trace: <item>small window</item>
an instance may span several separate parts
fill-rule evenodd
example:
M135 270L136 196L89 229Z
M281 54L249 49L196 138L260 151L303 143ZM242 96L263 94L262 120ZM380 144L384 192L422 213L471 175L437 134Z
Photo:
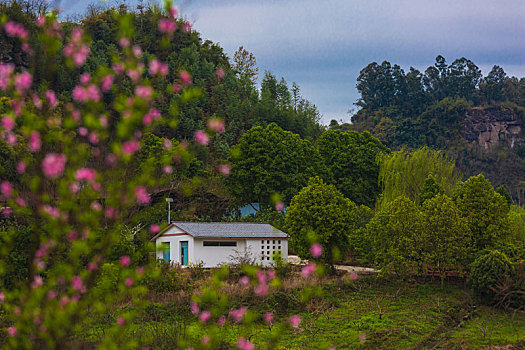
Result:
M204 241L203 244L203 246L207 247L214 246L237 246L237 242L235 241Z
M264 244L264 240L262 240L261 243Z
M267 254L270 255L270 251L267 251Z
M275 250L275 246L273 246L273 250Z
M270 257L267 257L267 260L270 260Z
M270 242L271 241L267 240L267 244L270 244Z
M278 244L281 244L281 240L278 240Z
M278 246L278 250L281 250L281 246Z
M275 244L275 240L273 240L273 244Z

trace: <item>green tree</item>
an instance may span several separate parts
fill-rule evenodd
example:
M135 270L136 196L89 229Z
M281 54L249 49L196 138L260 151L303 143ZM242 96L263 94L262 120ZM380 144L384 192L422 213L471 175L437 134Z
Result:
M288 208L285 224L291 239L290 243L292 248L300 257L306 259L311 258L310 247L316 241L324 247L321 260L331 264L337 261L341 255L349 249L349 236L355 227L355 212L357 207L353 202L346 198L332 185L324 183L318 176L310 179L307 186L302 189L292 200L291 204Z
M285 203L289 203L292 197L298 193L300 189L306 185L310 177L321 175L325 173L318 151L309 141L301 139L300 136L284 130L273 123L264 128L256 126L244 134L239 141L239 144L232 147L230 159L231 163L231 172L227 180L227 184L234 196L243 204L258 202L264 207L272 204L272 198L275 194L279 194Z
M380 191L378 183L379 166L378 159L384 155L389 154L390 150L368 132L359 133L354 131L341 132L340 130L328 130L322 134L317 144L320 154L329 173L328 182L334 184L338 190L342 192L346 197L358 204L363 204L370 207L374 206Z
M442 151L437 151L424 147L412 152L410 152L405 149L395 152L385 158L381 164L379 175L379 180L382 187L382 191L379 204L382 206L392 201L399 196L404 195L417 203L425 185L425 181L431 173L434 177L436 182L442 187L446 194L451 194L453 189L461 177L456 170L454 161L450 160Z
M495 191L490 181L481 174L480 175L471 177L464 182L455 193L455 200L461 216L465 218L472 234L473 242L473 247L476 252L492 246L498 242L506 239L509 233L509 223L507 214L509 209L505 198Z
M422 240L423 248L422 254L423 262L439 272L443 283L446 272L463 265L467 262L470 255L471 245L471 236L465 218L461 217L459 211L451 197L439 193L425 201L422 208L423 220Z
M422 191L418 199L418 203L421 205L427 200L431 199L440 194L444 194L444 191L442 186L438 183L437 182L435 178L432 174L430 174L425 181L423 187Z
M405 196L399 196L394 201L386 203L368 224L366 230L366 234L371 243L372 250L370 257L383 267L400 275L414 274L421 268L423 248L423 234L424 225L423 216L414 202Z

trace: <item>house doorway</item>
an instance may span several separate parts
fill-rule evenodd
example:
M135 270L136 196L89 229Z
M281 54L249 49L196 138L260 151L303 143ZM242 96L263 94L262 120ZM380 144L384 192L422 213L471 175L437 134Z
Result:
M181 265L188 265L189 261L188 250L188 241L182 241L180 242L181 252Z
M163 259L167 262L171 261L170 260L170 242L163 242L162 245Z

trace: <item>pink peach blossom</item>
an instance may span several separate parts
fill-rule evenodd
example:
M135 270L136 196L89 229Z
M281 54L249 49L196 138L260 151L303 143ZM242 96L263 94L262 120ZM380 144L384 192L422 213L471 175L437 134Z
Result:
M206 323L211 317L211 315L210 311L204 311L200 314L199 319L202 323Z
M303 278L307 278L313 273L316 271L316 267L314 263L310 263L308 264L302 268L301 273L301 274Z
M128 267L131 263L131 258L129 256L125 255L123 256L121 256L119 260L122 267Z
M160 228L158 224L154 224L150 226L149 230L151 234L155 234L159 232L160 230Z
M221 119L217 118L213 118L208 121L208 127L218 133L222 133L225 131L225 127L224 123Z
M119 326L124 326L125 324L125 319L122 317L118 317L116 321Z
M320 243L316 243L311 246L310 251L311 255L315 258L319 258L322 254L323 250L322 246Z
M241 350L254 350L255 348L255 347L251 342L247 340L243 337L240 337L237 342L237 347Z
M186 71L185 72L184 70L179 73L179 76L182 82L187 86L191 84L192 82L192 78L190 74Z
M41 164L42 170L45 176L51 179L55 179L59 177L63 174L65 168L65 164L68 158L63 154L50 153L46 155Z
M41 143L40 136L39 132L35 131L34 131L30 134L29 143L29 148L32 153L35 153L39 151L41 147Z
M8 328L8 333L11 337L15 337L17 335L17 331L16 328L11 326L11 327Z
M296 328L298 328L300 324L302 319L301 318L299 315L294 315L289 318L290 323L291 327Z
M201 145L207 145L209 142L209 138L207 134L205 132L201 130L197 130L194 134L194 137L197 143Z
M132 286L134 282L133 278L129 277L125 280L124 284L126 287L130 287Z
M220 79L224 78L225 74L225 73L224 69L220 68L216 70L216 76L219 80Z
M11 183L7 181L2 181L0 184L0 191L4 197L10 198L12 195L13 187Z
M58 104L58 100L54 91L52 90L47 90L45 93L46 99L47 97L49 107L52 109L54 109Z
M114 76L110 74L105 76L101 79L101 88L103 92L108 92L112 88L114 80Z
M198 306L196 302L191 301L190 304L190 309L192 313L192 314L197 315L200 311Z
M4 129L8 131L12 130L14 128L15 124L14 120L10 117L8 116L4 116L2 119L1 123L3 128Z
M137 200L138 203L142 205L148 204L150 201L150 197L148 193L147 192L146 188L142 186L138 186L135 190L135 196Z
M78 181L92 181L96 179L97 175L97 174L96 170L89 168L79 168L75 173L75 179Z
M274 316L275 315L271 312L266 312L263 316L263 318L266 324L271 325L273 324Z
M229 313L230 317L236 322L241 322L247 310L247 307L243 306L238 309L231 310Z
M33 81L33 77L32 76L29 72L26 71L19 74L15 75L14 80L15 89L20 95L24 95L27 90L31 87Z
M169 34L173 34L176 30L176 24L173 20L169 19L160 19L158 23L158 28L161 33Z

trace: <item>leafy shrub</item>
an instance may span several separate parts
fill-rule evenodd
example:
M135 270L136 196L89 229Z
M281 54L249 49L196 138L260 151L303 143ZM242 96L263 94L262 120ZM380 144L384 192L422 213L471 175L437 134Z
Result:
M493 250L488 253L477 258L471 266L470 273L467 282L473 289L476 295L486 302L493 303L495 294L494 290L498 285L502 285L513 276L515 272L514 267L506 255L498 250Z
M188 279L183 272L181 268L178 268L171 264L162 260L158 260L155 268L153 268L143 277L142 282L150 291L161 292L176 291L185 288L191 287Z

